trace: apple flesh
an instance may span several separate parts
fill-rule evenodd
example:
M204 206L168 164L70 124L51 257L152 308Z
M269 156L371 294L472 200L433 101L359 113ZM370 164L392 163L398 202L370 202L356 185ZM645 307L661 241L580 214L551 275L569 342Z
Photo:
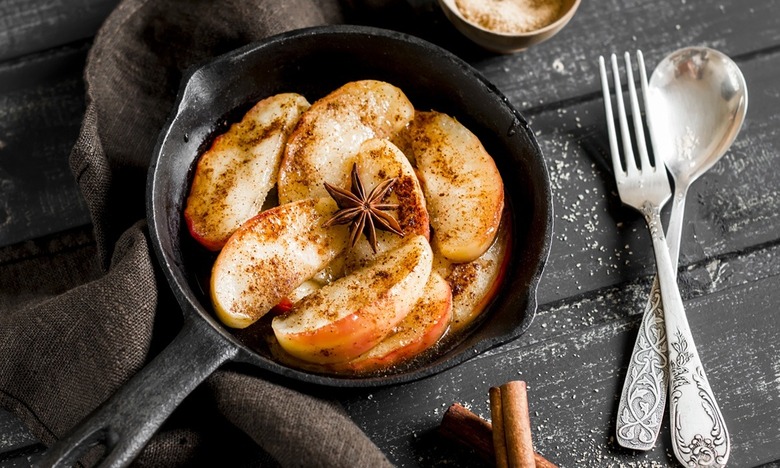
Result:
M309 104L303 96L292 93L283 93L261 100L246 113L241 121L231 126L227 132L216 137L209 149L199 158L184 211L184 217L191 235L201 244L210 250L217 251L222 248L227 240L245 221L259 213L268 194L276 182L284 146L290 133Z
M498 233L494 242L482 256L468 263L452 264L439 253L435 253L434 270L446 278L452 288L453 300L452 322L449 333L457 333L468 328L493 300L498 293L509 264L511 249L511 227L510 218L507 212L503 218Z
M210 286L211 297L217 317L227 326L235 328L245 328L261 317L347 248L348 242L348 230L346 226L321 227L338 210L335 202L329 198L303 200L276 207L262 212L242 225L229 239L215 261L212 271Z
M417 112L409 128L410 143L428 205L428 209L435 244L443 256L452 262L461 263L471 262L481 256L492 244L499 226L504 204L504 191L501 176L492 157L488 154L479 140L471 131L451 117L437 112Z
M398 209L390 212L396 217L405 236L422 235L428 240L430 235L429 219L425 199L414 169L403 152L388 140L380 139L370 139L362 143L357 155L358 173L367 193L382 182L390 178L397 178L395 185L383 203L398 204ZM393 233L376 229L377 253L374 253L367 239L362 235L355 246L349 249L348 254L334 259L326 268L319 272L309 281L296 290L290 298L295 302L313 291L312 284L322 286L363 267L374 261L376 255L394 248L404 242L404 238Z
M395 328L391 334L374 347L354 360L332 366L333 370L364 373L380 369L387 369L407 361L435 345L448 329L452 318L452 293L449 283L438 274L432 272L421 296L410 313Z
M323 184L327 182L338 187L348 186L351 169L360 146L366 140L372 138L389 138L407 125L414 115L414 107L399 88L381 81L363 80L348 83L315 102L303 115L290 137L286 146L278 177L279 202L283 203L306 198L328 196Z
M423 192L414 169L402 151L388 140L382 139L369 139L362 144L357 154L358 173L367 193L382 182L391 178L397 178L396 182L383 203L397 204L398 208L390 213L395 216L405 236L423 235L428 240L430 235L429 217ZM344 267L347 272L356 270L372 262L376 255L365 237L361 237L346 258ZM381 253L396 247L403 242L403 238L393 233L376 229L377 253Z
M293 357L312 363L322 364L344 362L355 358L372 348L390 334L395 326L405 318L420 297L431 271L433 255L428 241L422 236L414 236L395 249L378 256L375 262L325 286L296 303L288 314L275 317L272 322L272 329L281 347Z

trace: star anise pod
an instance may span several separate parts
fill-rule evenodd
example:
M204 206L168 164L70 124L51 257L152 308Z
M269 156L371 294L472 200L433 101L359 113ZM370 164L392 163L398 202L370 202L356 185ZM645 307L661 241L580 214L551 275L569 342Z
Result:
M323 226L327 227L336 224L350 224L350 246L354 247L361 231L363 232L370 244L374 253L377 252L376 228L395 233L403 237L404 233L397 220L391 215L382 211L396 209L398 204L381 203L396 182L398 178L391 178L380 183L367 195L358 173L357 164L353 164L351 174L351 189L348 191L325 182L324 186L330 195L337 203L339 210Z

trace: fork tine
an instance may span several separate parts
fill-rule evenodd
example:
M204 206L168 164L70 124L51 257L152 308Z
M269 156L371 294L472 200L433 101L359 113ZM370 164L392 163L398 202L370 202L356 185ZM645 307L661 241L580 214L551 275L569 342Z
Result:
M625 52L624 58L626 63L626 69L629 93L629 97L632 111L637 150L640 157L640 170L647 170L652 167L648 156L642 120L634 79L632 68L631 57L629 52Z
M645 117L646 124L651 135L653 134L652 123L653 119L650 118L651 110L651 102L648 98L648 82L645 64L642 51L637 49L637 59L640 77L640 82L643 102L645 107ZM659 167L659 161L655 160L655 166ZM654 144L652 137L651 138L651 145ZM655 152L653 153L657 154L659 153Z
M623 158L626 168L626 172L629 176L634 175L638 172L632 146L631 137L629 131L625 107L622 92L619 69L616 55L612 53L611 58L613 73L613 78L615 85L615 93L619 123L620 124L623 147Z
M607 124L608 134L610 146L610 150L614 172L616 177L620 177L624 176L625 172L622 167L618 146L610 95L609 83L606 72L605 61L602 55L599 59L600 74Z

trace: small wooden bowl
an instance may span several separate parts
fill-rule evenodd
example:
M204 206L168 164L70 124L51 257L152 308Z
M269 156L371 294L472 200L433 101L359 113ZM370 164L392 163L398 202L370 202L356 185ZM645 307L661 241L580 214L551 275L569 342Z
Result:
M456 0L438 0L445 15L454 26L464 35L477 44L490 51L507 54L522 51L533 45L543 42L556 34L571 20L580 4L581 0L564 0L561 10L557 19L546 26L529 32L521 33L504 33L493 31L468 20L463 16L456 4Z

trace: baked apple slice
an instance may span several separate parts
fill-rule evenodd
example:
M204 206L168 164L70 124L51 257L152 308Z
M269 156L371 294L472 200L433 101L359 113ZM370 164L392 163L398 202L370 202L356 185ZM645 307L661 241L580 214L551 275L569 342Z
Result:
M216 137L211 146L198 160L184 212L184 216L191 235L200 243L210 250L218 251L234 231L247 220L260 212L267 195L276 182L283 149L290 133L309 103L303 96L292 93L283 93L261 100L247 112L241 121L231 126L227 132Z
M325 286L296 303L288 314L275 317L272 322L272 329L281 347L289 354L304 361L321 364L342 362L353 359L370 349L385 338L399 322L403 320L420 297L431 271L433 255L428 242L422 235L409 238L404 244L377 257L375 262L366 267Z
M388 140L380 139L368 139L361 145L356 158L358 175L365 192L369 193L380 184L391 178L397 179L391 190L382 203L396 205L397 209L391 212L398 222L404 236L422 235L428 239L430 234L429 220L424 196L415 172L404 153ZM403 237L391 232L378 229L375 231L377 253L374 253L370 243L364 236L360 236L355 245L351 247L347 255L338 257L312 279L322 285L372 263L377 254L394 248L405 241ZM299 299L312 290L307 289L298 294Z
M450 264L437 251L434 262L436 271L446 278L452 288L453 299L451 333L456 333L468 327L479 316L495 297L499 290L507 270L510 258L511 238L511 224L507 214L501 223L497 236L494 242L485 253L475 260L467 263Z
M337 210L336 203L328 197L319 199L308 199L276 207L262 212L242 225L229 239L215 261L212 271L210 286L211 298L217 316L225 325L235 328L245 328L260 318L343 251L348 245L348 229L344 226L321 227Z
M348 185L350 172L360 145L366 140L372 138L388 138L407 125L414 115L414 108L400 89L386 82L371 80L349 82L316 102L302 115L299 123L289 138L281 165L278 180L279 202L283 203L306 198L328 196L323 184L327 182L335 186L342 187Z
M426 197L434 241L442 255L450 261L459 263L470 262L482 255L492 244L499 225L504 204L504 191L501 176L492 158L475 135L452 117L436 112L418 112L409 128L412 149Z
M340 371L349 371L363 373L379 369L386 369L409 360L436 344L449 327L452 316L452 295L449 283L436 273L431 273L421 296L410 313L395 328L391 334L374 347L354 360L334 365L333 370Z
M415 172L404 153L388 140L382 139L369 139L361 145L356 158L358 173L367 193L387 179L396 178L396 182L383 203L398 205L395 216L405 236L422 235L429 240L430 230L429 219L423 192ZM354 271L372 262L376 255L367 239L362 238L351 248L346 260L345 271ZM376 245L378 254L391 249L404 242L403 238L389 231L376 230Z

